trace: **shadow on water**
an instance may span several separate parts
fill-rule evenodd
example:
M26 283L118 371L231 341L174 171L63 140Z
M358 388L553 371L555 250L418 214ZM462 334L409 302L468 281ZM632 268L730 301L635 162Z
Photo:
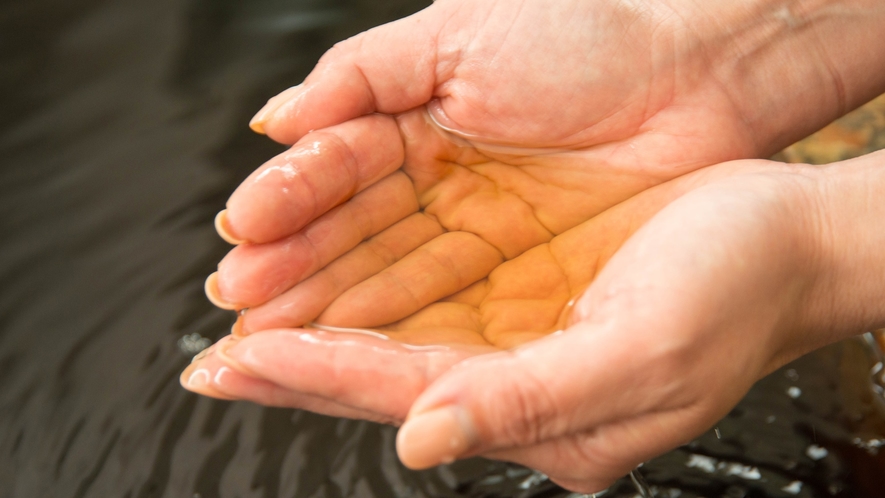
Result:
M507 496L560 497L568 494L527 469L475 459L424 472L406 471L395 459L392 428L292 411L208 400L182 391L176 378L188 361L187 348L227 333L234 317L211 307L202 294L202 281L228 248L214 235L211 220L234 187L256 166L281 148L249 132L244 123L269 95L300 81L327 48L339 39L422 8L423 2L350 0L328 1L282 0L35 0L0 3L0 225L5 236L0 251L0 497L392 497ZM693 443L646 464L641 471L658 497L880 496L885 453L878 453L885 431L882 398L871 390L869 372L876 361L861 341L847 341L804 358L765 379L716 429ZM625 479L606 496L633 496L636 488Z

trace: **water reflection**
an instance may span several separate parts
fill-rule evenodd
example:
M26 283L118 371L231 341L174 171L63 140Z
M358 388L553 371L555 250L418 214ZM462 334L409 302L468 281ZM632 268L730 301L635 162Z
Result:
M212 219L236 184L279 147L247 130L246 120L271 94L301 80L326 48L351 34L423 7L423 2L393 1L161 0L152 1L38 0L0 5L0 161L0 198L4 238L0 260L3 288L0 315L0 496L157 497L518 496L556 497L570 495L527 469L475 459L424 472L405 471L395 460L392 428L240 403L217 402L185 393L176 378L196 349L228 332L235 317L212 307L202 295L202 282L228 247L213 234ZM641 471L655 496L880 496L885 430L882 398L871 390L872 348L855 340L818 352L767 378L713 431L691 444L646 464ZM626 478L604 496L635 496L637 487ZM714 471L687 463L705 457ZM795 399L786 394L792 386L802 391Z

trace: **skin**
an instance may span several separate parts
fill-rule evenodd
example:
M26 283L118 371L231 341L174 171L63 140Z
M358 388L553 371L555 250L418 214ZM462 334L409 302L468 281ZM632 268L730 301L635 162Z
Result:
M848 188L869 188L864 178L845 185L816 169L744 161L699 169L729 159L768 155L885 89L865 68L885 60L885 47L875 41L882 27L882 7L858 2L833 8L825 2L751 2L730 6L665 3L442 1L418 14L347 40L328 52L304 83L271 100L253 121L253 128L294 147L257 170L234 194L217 222L223 238L238 243L207 283L207 295L223 308L250 308L236 328L245 338L226 339L182 374L183 385L204 394L404 425L397 444L400 458L415 469L475 453L518 462L540 469L570 490L597 491L641 461L690 439L720 418L760 376L799 354L881 320L866 303L880 290L851 280L878 281L852 266L866 260L846 248L873 247L869 234L836 234L835 212L850 226L866 216L875 203L845 208ZM375 336L290 329L312 322L341 327L370 327L386 334Z
M875 193L885 186L885 152L824 168L746 160L712 167L650 189L553 239L546 250L563 250L564 257L549 265L536 261L542 251L530 251L497 268L486 285L485 305L470 312L530 313L556 299L563 308L571 294L551 295L540 287L563 276L590 287L579 293L563 331L505 351L477 341L491 338L487 329L457 328L457 314L430 306L410 319L421 325L397 328L390 336L412 342L446 342L446 347L413 347L381 336L288 329L278 329L225 340L185 371L181 381L192 390L224 399L244 399L268 405L300 407L323 413L401 424L398 448L405 463L418 468L477 454L520 463L540 470L565 487L582 492L598 491L643 461L698 436L728 412L756 380L803 353L853 333L885 325L881 302L885 262L878 254L885 232L867 230L885 215ZM521 296L519 301L489 299L502 294Z
M871 63L849 54L885 60L885 48L867 41L879 32L844 13L825 15L802 12L801 3L791 4L796 17L783 20L775 6L755 5L732 12L707 12L694 5L564 2L464 2L442 1L415 15L344 41L326 54L303 84L274 98L253 122L253 127L294 147L261 167L230 197L221 227L230 240L245 241L222 260L208 293L222 308L251 308L242 327L248 331L303 324L316 319L328 325L372 327L398 320L487 276L500 262L511 259L649 187L707 165L737 158L767 156L878 93L884 83L854 76L855 66ZM402 242L397 250L362 257L360 277L332 286L308 280L310 276L373 235ZM853 29L835 31L844 53L837 58L820 48L820 37L851 22ZM425 216L419 229L405 229L395 224L419 211ZM453 274L452 282L417 278L417 274ZM723 42L721 19L727 19L733 37ZM390 301L384 308L372 305L380 290ZM811 26L800 30L785 30L791 22ZM792 104L795 112L769 114ZM850 50L855 36L863 50ZM817 105L794 106L811 98ZM403 182L387 178L396 171Z

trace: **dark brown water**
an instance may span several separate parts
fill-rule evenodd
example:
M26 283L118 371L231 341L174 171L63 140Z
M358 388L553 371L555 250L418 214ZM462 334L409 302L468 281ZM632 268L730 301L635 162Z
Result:
M245 122L269 95L300 81L327 47L349 35L421 8L423 2L351 0L2 0L0 12L0 325L0 498L59 497L562 497L568 494L527 469L476 459L424 472L406 471L395 458L392 428L293 411L204 399L180 389L176 378L202 340L226 335L234 317L211 307L202 294L202 281L228 248L213 232L212 219L239 181L280 148L249 132ZM885 402L871 382L874 352L859 340L842 343L802 359L762 381L729 417L698 441L646 464L641 472L659 497L885 497ZM634 496L634 485L624 480L605 496Z

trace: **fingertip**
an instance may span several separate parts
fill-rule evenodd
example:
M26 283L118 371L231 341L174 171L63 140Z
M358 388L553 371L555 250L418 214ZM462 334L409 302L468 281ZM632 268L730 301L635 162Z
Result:
M299 84L284 91L270 99L253 117L249 123L249 127L256 133L264 135L266 132L265 126L269 121L273 120L277 111L282 107L296 98L300 95L302 86L303 85Z
M263 123L259 122L250 121L249 126L250 129L257 134L263 135L267 135L266 134L263 127Z
M231 336L232 336L238 339L243 338L247 336L251 333L245 326L245 319L244 315L245 309L244 310L240 310L239 315L236 320L231 329Z
M184 389L195 392L202 386L208 384L210 376L207 370L199 368L199 360L196 360L187 366L181 373L179 379L181 385Z
M248 241L235 235L230 225L230 221L227 213L227 209L222 209L215 217L214 223L216 231L221 238L232 245L240 245L245 243Z
M432 96L437 83L435 58L427 55L436 50L434 27L413 17L370 30L335 45L321 59L306 80L305 87L286 102L275 102L271 112L264 109L252 119L252 126L272 139L282 143L294 143L312 130L319 130L376 112L391 115L404 112L426 103Z
M187 390L194 393L213 398L227 400L233 400L236 399L220 392L212 386L213 375L210 369L203 367L203 358L197 357L180 375L179 381L182 387Z
M265 123L271 118L272 110L268 110L270 103L269 101L265 106L260 109L249 121L249 128L254 132L261 135L266 135L266 132L264 128ZM276 110L275 106L273 110Z
M224 300L221 296L218 284L218 272L214 272L207 277L204 286L204 290L207 297L212 304L219 308L227 310L237 310L237 306Z
M406 467L417 470L429 468L437 465L450 463L464 454L475 444L475 432L465 412L456 406L438 408L409 417L399 429L396 440L396 447L399 458Z
M269 327L261 319L261 312L257 313L253 313L248 319L245 315L240 316L234 326L240 325L237 334L241 337L247 337L257 331L268 330L268 329L282 327L290 325L290 323L285 323L273 322Z

